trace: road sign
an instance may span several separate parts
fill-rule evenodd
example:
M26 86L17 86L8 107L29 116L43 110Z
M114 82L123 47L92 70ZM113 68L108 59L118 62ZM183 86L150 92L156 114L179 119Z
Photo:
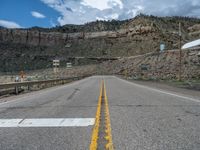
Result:
M60 60L53 60L53 67L59 67L60 65Z
M53 60L53 70L55 74L59 72L60 60Z
M68 68L72 68L72 64L73 63L69 62L67 63L66 64L67 69Z
M160 44L160 50L161 52L164 51L165 47L165 44Z

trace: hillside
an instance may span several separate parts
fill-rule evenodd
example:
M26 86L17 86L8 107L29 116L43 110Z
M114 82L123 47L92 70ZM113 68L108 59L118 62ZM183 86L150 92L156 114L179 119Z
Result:
M94 60L76 60L72 57L78 57L82 56L91 57L109 57L111 56L118 57L142 54L154 51L158 51L160 43L166 43L166 49L174 49L178 48L178 25L180 21L182 25L183 43L199 37L200 27L200 19L184 17L158 17L152 16L140 15L132 19L123 21L99 21L88 23L84 25L66 25L61 27L47 28L43 28L35 27L27 29L10 29L0 28L0 69L1 72L7 72L12 71L41 69L51 67L53 59L60 59L64 67L66 62L70 61L77 65L80 65L98 62Z

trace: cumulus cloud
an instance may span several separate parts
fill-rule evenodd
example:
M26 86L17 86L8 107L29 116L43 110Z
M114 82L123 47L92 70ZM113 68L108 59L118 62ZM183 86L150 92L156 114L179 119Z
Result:
M45 18L46 16L41 13L40 13L36 11L31 11L31 15L36 18Z
M82 3L80 4L94 8L96 8L102 11L102 10L107 9L113 8L111 7L114 6L119 5L121 9L122 7L123 9L123 5L121 1L122 0L103 0L99 1L95 0L84 0L80 2Z
M18 24L12 21L2 20L0 20L0 26L7 28L21 28L23 27Z
M60 25L69 24L82 24L87 22L94 21L97 19L103 20L120 19L120 20L132 18L139 14L139 13L143 13L151 15L162 16L185 16L200 17L200 5L199 0L169 0L165 1L161 0L155 0L153 1L147 0L97 0L46 0L40 0L46 4L60 13L60 17L57 20Z

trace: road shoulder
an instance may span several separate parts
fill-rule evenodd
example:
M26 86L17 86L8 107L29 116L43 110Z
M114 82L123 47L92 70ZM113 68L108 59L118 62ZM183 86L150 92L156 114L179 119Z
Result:
M135 80L126 80L130 82L131 82L145 86L161 90L163 90L171 92L179 93L185 95L191 96L197 98L199 98L200 96L200 92L196 90L188 89L177 87L172 84L164 83L166 82L151 81Z

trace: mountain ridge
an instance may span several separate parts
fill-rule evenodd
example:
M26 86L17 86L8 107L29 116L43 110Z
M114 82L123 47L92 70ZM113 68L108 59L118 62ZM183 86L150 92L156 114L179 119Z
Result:
M166 49L177 49L179 44L179 34L178 36L179 21L182 25L182 35L183 43L190 41L199 37L200 26L200 19L196 18L182 17L159 17L140 14L132 19L121 21L111 20L113 21L99 21L88 23L84 25L65 25L61 27L47 28L34 27L26 29L0 29L0 50L1 56L0 71L5 72L14 70L16 71L23 70L47 68L52 66L52 59L62 59L63 65L67 62L72 62L73 64L80 65L91 63L97 63L96 61L86 60L79 60L69 59L69 57L89 56L96 57L119 57L137 55L155 51L159 51L159 46L162 42L166 45Z

